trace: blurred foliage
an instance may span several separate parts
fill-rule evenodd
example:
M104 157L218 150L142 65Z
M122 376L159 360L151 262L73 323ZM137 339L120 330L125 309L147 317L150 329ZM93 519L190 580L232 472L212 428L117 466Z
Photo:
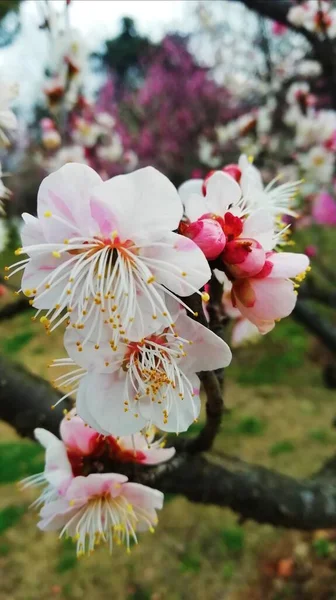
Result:
M16 482L27 476L43 471L44 467L44 456L43 451L40 446L34 443L10 442L0 443L0 454L1 458L0 465L0 484L7 484L12 482Z
M56 572L62 573L75 568L78 563L76 553L76 546L72 540L70 539L61 538L60 549L60 555L59 560L56 566Z
M5 353L10 355L15 354L24 348L33 338L35 334L31 331L26 330L19 333L7 339L2 342L2 348Z
M244 548L245 540L245 534L242 528L237 526L237 527L226 528L222 530L220 535L224 545L230 553L235 554L242 552Z
M22 517L26 510L26 506L24 505L19 506L13 505L14 506L9 506L0 511L0 534L2 534L9 528L15 525Z
M288 440L283 440L277 442L271 446L269 450L269 454L274 457L280 455L280 454L289 453L293 452L295 450L295 446L292 441Z

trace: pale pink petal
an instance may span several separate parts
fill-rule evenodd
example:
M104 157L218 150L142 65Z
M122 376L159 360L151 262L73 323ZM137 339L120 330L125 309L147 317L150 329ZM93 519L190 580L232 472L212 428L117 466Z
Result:
M52 275L56 268L66 261L66 257L55 258L50 254L42 254L35 258L32 258L25 268L22 279L22 289L25 295L29 297L35 295L39 296L34 301L33 307L40 309L47 309L54 308L58 302L63 292L69 276L67 270L63 270L64 278L58 278L58 283L48 288L48 283Z
M233 327L231 341L232 347L236 348L245 344L257 341L260 335L257 326L245 318L239 318L235 323Z
M229 175L220 171L217 171L209 177L206 186L206 199L208 207L208 211L221 216L227 211L230 205L234 205L240 200L241 194L240 185Z
M165 462L169 460L174 456L175 452L175 448L171 447L171 448L146 449L143 450L145 455L145 459L143 460L143 464L153 465L158 464Z
M75 477L72 481L67 491L66 496L69 502L71 502L78 506L86 503L91 498L97 496L104 496L105 494L109 494L113 497L120 495L121 485L127 481L127 477L124 475L113 473L96 474L91 474L85 477L81 476Z
M308 268L309 264L309 260L308 256L304 254L284 252L280 252L278 253L273 253L268 259L273 265L272 270L268 276L268 278L293 278L302 273Z
M183 369L192 372L196 372L219 369L227 366L231 363L232 355L229 347L225 342L209 329L191 318L185 314L181 314L176 321L176 333L181 337L193 343L189 346L185 346L184 351L188 354L183 360Z
M136 483L129 482L124 484L122 489L123 495L128 501L132 505L136 508L134 509L138 516L138 520L136 524L136 531L147 531L151 526L156 525L157 519L156 510L162 509L164 497L163 493L158 490ZM144 515L145 518L141 519L141 514L142 510L145 514ZM141 509L139 512L135 509ZM149 519L151 523L147 523Z
M23 213L22 218L24 222L21 232L21 238L23 246L38 245L42 244L46 242L42 228L40 220L33 216L28 213Z
M83 419L86 422L99 432L105 435L109 433L115 436L129 435L137 432L145 427L147 421L135 410L136 403L132 399L126 385L126 373L121 370L113 374L106 374L88 373L85 377L81 379L77 396L77 412ZM125 399L129 402L130 408L126 413L124 403Z
M250 238L254 239L260 243L265 251L266 252L270 251L274 246L274 220L268 211L261 209L249 215L244 222L243 231L241 235L242 238Z
M93 188L101 182L99 175L92 169L85 164L68 163L55 172L46 177L42 182L38 194L38 216L41 221L45 236L48 241L62 243L64 239L81 236L83 231L87 231L89 236L94 234L90 210L90 196Z
M290 280L282 279L277 279L266 278L262 279L251 279L250 283L253 289L255 296L255 301L253 306L247 307L243 305L237 296L237 306L243 315L248 319L255 323L255 319L265 321L270 321L282 318L287 316L291 313L295 306L297 298L293 284Z
M94 191L94 197L97 202L103 202L106 206L110 206L111 213L119 224L118 232L122 238L135 240L137 235L142 236L147 232L176 229L182 216L182 204L176 189L167 177L152 167L147 167L125 175L115 177L105 182Z
M156 278L157 282L162 284L174 293L181 296L191 295L195 290L201 288L210 279L211 273L208 263L203 253L197 245L189 239L181 235L171 232L160 236L160 241L166 243L166 247L157 246L153 245L141 250L141 255L146 259L146 263L153 273Z
M45 463L45 471L44 471L46 480L62 494L66 489L73 476L71 467L64 444L55 436L49 432L40 428L34 430L35 438L46 448Z
M41 519L37 525L41 530L46 531L55 531L60 529L64 527L67 522L75 515L79 508L70 506L68 501L63 498L50 502L46 503L41 509L40 514Z

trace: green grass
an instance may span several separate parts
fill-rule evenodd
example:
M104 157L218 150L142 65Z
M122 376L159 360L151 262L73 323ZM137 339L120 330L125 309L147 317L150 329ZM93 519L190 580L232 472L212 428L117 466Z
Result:
M2 534L9 528L15 525L21 518L26 511L26 506L24 505L19 506L14 505L7 507L0 511L0 534Z
M270 447L269 451L269 455L273 457L277 456L282 454L291 453L295 450L295 446L293 442L289 440L283 440L275 443Z
M34 338L35 334L36 333L28 330L19 333L7 339L2 342L2 349L4 353L11 355L15 354L20 351Z
M37 472L43 471L44 467L44 456L43 451L39 445L32 443L9 442L0 444L0 484L6 484L19 481L21 479Z
M249 435L253 436L258 435L262 435L266 428L266 422L258 417L252 416L244 416L239 422L235 428L235 432L239 434Z
M60 547L60 556L58 562L56 566L56 571L59 573L63 573L72 569L75 568L78 563L76 555L76 547L75 543L71 540L62 539Z
M221 541L222 539L223 544L228 551L233 554L238 554L242 552L244 548L245 542L245 534L244 530L240 527L236 526L237 527L232 527L223 529L220 533Z

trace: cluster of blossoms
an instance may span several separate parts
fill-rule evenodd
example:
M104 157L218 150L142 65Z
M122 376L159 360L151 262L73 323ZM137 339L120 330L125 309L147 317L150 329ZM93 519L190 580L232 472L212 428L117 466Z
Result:
M67 132L62 136L56 122L50 118L43 118L40 122L40 147L35 154L35 160L46 172L51 172L70 162L86 164L92 167L105 179L114 174L131 170L136 167L138 160L136 154L127 147L127 142L120 132L120 128L111 114L104 112L97 112L96 107L88 102L82 95L77 103L67 115Z
M323 0L320 2L316 0L309 0L307 1L293 6L289 9L287 17L289 22L297 27L301 27L307 30L322 36L327 36L330 38L336 38L336 11L329 0Z
M231 296L234 307L263 334L271 331L276 320L289 315L297 301L293 279L308 268L308 258L304 255L276 251L275 246L282 243L283 231L277 220L280 214L293 214L289 204L297 184L270 185L264 189L258 170L242 155L238 165L228 165L221 171L212 172L204 179L185 182L178 191L166 177L151 166L104 181L92 168L82 164L68 164L44 179L38 193L37 217L23 214L22 246L15 254L28 256L6 270L11 274L23 270L22 290L38 313L48 311L40 319L49 334L65 321L64 343L68 357L54 361L53 366L71 368L54 381L58 386L67 388L64 398L76 392L76 417L63 420L61 435L65 446L45 432L36 434L47 447L46 474L31 481L50 483L42 494L41 527L58 529L78 537L78 548L81 553L86 547L93 550L95 539L105 539L112 548L113 538L128 544L136 529L151 527L162 502L162 494L128 482L122 474L96 473L97 461L91 459L103 450L121 462L133 446L138 461L155 463L170 458L174 451L160 449L151 434L153 426L165 432L183 433L198 417L201 409L199 372L227 367L231 360L231 351L223 340L195 319L198 315L189 308L188 297L197 293L205 303L210 299L205 287L214 268L231 283ZM55 448L67 455L56 492L52 480ZM85 447L84 430L81 419L88 425L88 449L81 449L79 463L76 449L77 429ZM132 504L128 513L125 502Z

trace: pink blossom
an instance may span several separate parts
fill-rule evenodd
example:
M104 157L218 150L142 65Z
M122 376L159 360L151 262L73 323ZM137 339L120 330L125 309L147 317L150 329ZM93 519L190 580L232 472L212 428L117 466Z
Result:
M316 246L314 245L309 245L305 248L304 252L309 258L313 258L318 254L318 250Z
M294 285L290 278L303 277L303 273L308 269L309 259L305 254L281 253L269 252L263 269L257 276L250 278L240 279L233 281L232 292L233 305L238 308L243 316L256 325L260 333L265 334L274 328L275 321L289 315L295 307L297 295L294 289Z
M74 478L63 497L45 504L41 510L39 528L45 531L54 531L61 530L60 536L66 535L77 541L77 555L90 554L100 542L106 543L111 553L114 543L119 545L124 543L130 552L130 540L137 542L137 532L149 530L153 531L158 521L156 511L163 507L163 493L140 484L128 482L127 476L114 473L103 474L91 474L86 477L80 476Z
M321 225L334 226L336 225L336 203L333 197L327 192L323 191L317 195L313 202L312 213L313 218L315 222Z

